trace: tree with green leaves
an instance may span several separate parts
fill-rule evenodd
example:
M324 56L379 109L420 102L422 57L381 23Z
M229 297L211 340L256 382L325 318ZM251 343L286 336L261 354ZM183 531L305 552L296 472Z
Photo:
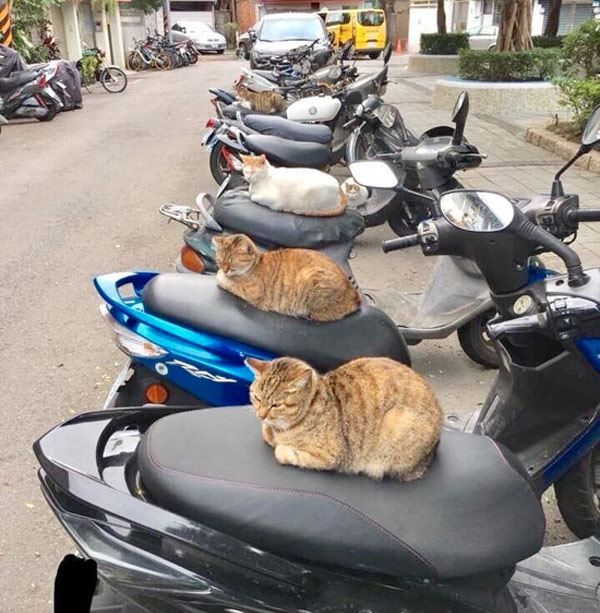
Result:
M9 0L9 4L12 21L12 27L14 40L13 47L22 55L26 62L31 63L47 60L47 55L46 48L42 45L37 45L31 39L31 35L32 31L37 30L44 26L47 20L48 10L51 6L59 4L61 0Z

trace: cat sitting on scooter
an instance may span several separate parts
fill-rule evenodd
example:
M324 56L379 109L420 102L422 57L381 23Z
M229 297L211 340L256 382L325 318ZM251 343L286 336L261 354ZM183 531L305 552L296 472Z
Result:
M361 301L359 293L353 286L340 266L320 252L302 249L283 249L261 253L250 239L242 234L213 238L218 269L217 284L257 308L295 317L303 317L319 321L333 321L341 319L359 308Z
M322 216L327 217L340 215L345 211L347 204L346 194L341 188L336 179L324 172L309 168L275 168L269 163L264 154L257 156L240 156L243 163L243 176L249 184L249 190L252 201L275 210L308 216Z

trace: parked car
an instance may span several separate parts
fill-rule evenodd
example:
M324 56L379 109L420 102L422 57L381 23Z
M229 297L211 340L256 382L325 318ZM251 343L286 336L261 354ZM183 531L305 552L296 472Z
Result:
M256 38L250 54L250 65L252 69L269 66L271 59L296 48L317 41L314 51L331 48L323 20L315 13L279 13L265 16L256 30Z
M385 15L384 11L380 9L347 9L341 10L329 11L326 16L326 30L332 37L332 42L337 48L349 40L353 40L354 52L360 54L366 54L373 59L377 59L387 43Z
M469 44L472 49L495 49L498 33L498 26L490 25L478 26L468 29L467 33L469 37Z
M249 60L250 58L250 53L256 39L256 31L261 27L262 20L261 20L250 28L244 33L239 36L237 46L238 51L238 55L244 59Z
M191 40L199 53L215 52L219 54L224 53L227 45L225 37L219 33L215 32L213 28L208 24L203 22L186 22L180 21L172 25L171 32L173 42L179 42L187 40Z

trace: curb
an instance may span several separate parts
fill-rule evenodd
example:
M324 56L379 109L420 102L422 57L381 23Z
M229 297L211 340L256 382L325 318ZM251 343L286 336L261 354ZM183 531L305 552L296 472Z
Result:
M528 128L525 137L526 141L536 146L552 152L561 158L567 160L571 158L576 153L579 148L579 143L571 142L543 127L537 126ZM575 166L600 174L600 151L592 150L588 155L584 156L575 162Z

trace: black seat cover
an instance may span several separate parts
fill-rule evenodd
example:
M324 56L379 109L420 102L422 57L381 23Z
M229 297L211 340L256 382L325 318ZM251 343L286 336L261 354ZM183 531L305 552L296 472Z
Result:
M317 125L303 124L280 117L276 117L267 115L251 114L247 115L243 118L244 124L253 130L265 135L270 135L292 140L319 143L327 145L333 140L333 133L327 126L321 125Z
M221 110L225 117L236 120L238 116L238 113L240 113L242 117L253 114L257 114L257 111L253 110L241 105L238 101L229 104L220 106ZM269 114L269 116L278 116L285 117L285 111Z
M223 407L170 415L156 422L143 437L138 452L139 468L144 488L153 502L270 552L290 558L300 558L361 571L435 578L460 577L508 567L537 552L543 544L545 523L541 505L516 458L485 436L444 431L433 463L423 478L406 484L387 479L379 482L364 477L303 470L277 464L272 449L261 440L260 424L250 407Z
M258 310L235 296L218 287L214 276L193 275L166 273L152 278L144 288L142 298L147 311L169 320L269 351L276 355L294 356L311 363L315 368L326 371L352 359L364 356L384 356L409 364L408 351L398 329L389 317L364 301L360 309L342 320L323 323Z
M224 228L246 234L263 245L319 249L329 245L351 241L364 230L364 220L357 211L347 209L343 214L332 217L313 217L275 211L267 207L254 203L250 198L249 192L241 189L234 189L226 192L216 201L213 212L215 220Z
M21 71L23 72L18 72L8 77L0 78L0 93L6 93L11 91L24 84L28 83L36 78L38 73L35 71Z
M329 165L331 158L330 149L326 146L318 143L294 141L274 136L260 135L245 135L244 140L249 150L257 154L264 153L272 164L290 167L300 167L323 168Z

